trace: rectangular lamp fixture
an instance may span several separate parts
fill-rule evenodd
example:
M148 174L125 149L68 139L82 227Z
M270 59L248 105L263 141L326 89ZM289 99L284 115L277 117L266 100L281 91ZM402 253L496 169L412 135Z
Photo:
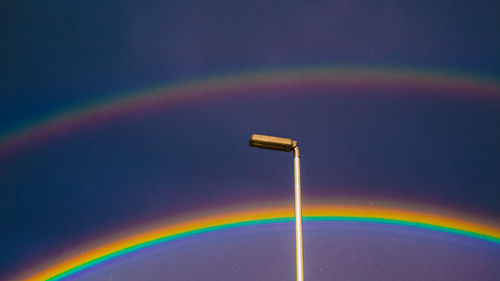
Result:
M253 134L251 137L249 145L252 147L274 150L289 152L293 151L296 146L297 146L297 142L291 139L263 135Z

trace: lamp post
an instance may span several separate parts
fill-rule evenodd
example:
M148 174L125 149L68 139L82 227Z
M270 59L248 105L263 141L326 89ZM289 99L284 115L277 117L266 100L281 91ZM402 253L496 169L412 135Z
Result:
M300 178L300 152L296 141L291 139L268 136L263 135L253 134L251 137L249 144L252 147L289 152L294 151L294 163L295 207L295 224L296 246L296 281L304 281L303 260L302 225L301 191Z

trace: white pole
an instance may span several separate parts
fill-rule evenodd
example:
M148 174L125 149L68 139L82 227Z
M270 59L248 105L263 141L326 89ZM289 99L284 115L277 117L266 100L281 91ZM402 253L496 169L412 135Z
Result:
M294 171L295 193L295 221L296 243L296 281L304 281L303 260L302 222L301 194L300 171L300 152L298 146L294 146Z

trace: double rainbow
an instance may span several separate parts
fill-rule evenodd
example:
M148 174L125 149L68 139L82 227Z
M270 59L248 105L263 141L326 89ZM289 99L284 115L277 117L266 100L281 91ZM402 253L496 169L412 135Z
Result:
M332 67L310 68L247 73L239 75L222 76L190 81L173 85L161 86L86 105L76 109L58 113L13 131L7 132L0 136L0 154L14 151L30 144L53 138L58 135L100 122L153 109L164 109L184 101L200 99L213 99L219 97L235 95L260 95L271 92L293 92L298 93L324 91L335 93L356 93L371 94L373 89L395 93L413 92L456 97L495 99L500 98L500 83L496 80L458 74L417 70L387 68ZM218 230L259 224L292 221L293 210L282 205L272 207L261 205L252 207L222 211L200 217L196 216L184 218L112 237L92 244L42 265L18 276L16 280L59 280L106 261L150 246L190 236ZM456 215L441 216L434 212L413 211L406 208L397 208L315 203L304 206L304 221L352 221L402 225L458 234L500 244L500 229L490 223L477 223L477 218L463 219Z

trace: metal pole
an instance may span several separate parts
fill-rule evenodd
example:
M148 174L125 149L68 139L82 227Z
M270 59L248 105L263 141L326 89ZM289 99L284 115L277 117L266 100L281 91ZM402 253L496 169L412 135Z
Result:
M300 152L296 141L290 139L270 136L253 134L250 139L249 145L252 147L289 152L294 151L294 167L295 213L295 224L296 246L296 281L304 281L303 247L302 226L301 190L300 181Z
M302 227L302 219L301 196L300 169L300 152L298 146L294 146L294 167L295 199L295 221L296 243L296 281L304 281L303 260L303 250Z

